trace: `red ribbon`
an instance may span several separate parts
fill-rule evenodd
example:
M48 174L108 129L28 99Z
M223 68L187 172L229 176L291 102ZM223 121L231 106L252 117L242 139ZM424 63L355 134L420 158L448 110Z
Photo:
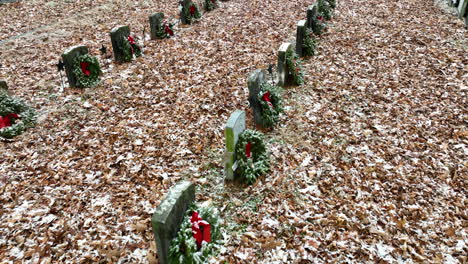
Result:
M170 35L171 36L175 35L174 34L167 22L165 22L164 25L165 29L165 33Z
M7 115L2 117L1 115L0 118L0 129L1 129L5 127L10 127L12 124L12 120L10 119L19 119L20 117L15 113L11 113Z
M263 100L267 102L269 106L273 108L273 106L271 102L270 94L269 90L268 92L264 93L262 97Z
M89 64L88 62L80 62L80 66L83 73L87 76L89 76L91 73L89 69L88 70Z
M200 248L202 244L203 241L207 242L211 242L211 227L209 223L205 221L199 216L198 212L194 211L192 215L190 220L192 224L192 229L194 238L196 241L198 248Z
M190 14L193 16L195 13L196 9L194 5L191 5L190 8Z
M246 145L246 151L245 149L246 156L247 158L251 158L252 154L251 156L251 149L252 143L250 142L249 141Z
M324 20L323 19L323 17L321 16L317 16L317 19L320 21Z
M129 43L132 45L135 45L135 41L129 34L128 39ZM134 52L133 46L131 46L131 52L133 56Z

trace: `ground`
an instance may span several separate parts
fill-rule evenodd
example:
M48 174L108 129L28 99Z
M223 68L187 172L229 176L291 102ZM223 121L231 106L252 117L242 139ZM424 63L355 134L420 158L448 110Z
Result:
M37 126L11 141L0 142L0 258L3 263L107 263L158 263L149 218L170 187L183 178L197 183L197 202L207 201L219 209L225 225L225 246L212 262L245 263L467 263L466 193L468 170L468 81L467 32L462 23L437 2L411 0L338 0L335 15L326 33L320 36L318 55L303 61L306 84L285 89L286 110L279 127L266 133L272 157L272 171L251 187L223 181L222 167L224 124L235 109L248 111L248 127L254 126L248 104L247 76L250 72L276 62L276 51L282 42L293 39L297 20L305 19L307 6L313 1L235 0L220 3L221 8L205 14L200 22L187 26L176 26L176 37L166 40L150 41L147 22L150 13L163 11L170 20L178 17L177 1L55 1L36 0L0 5L0 79L7 79L12 94L28 101L40 114ZM100 59L103 71L101 85L90 89L73 89L63 86L55 65L66 48L83 43ZM128 64L114 64L110 53L102 56L98 50L103 44L110 50L110 29L127 23L144 48L144 56Z

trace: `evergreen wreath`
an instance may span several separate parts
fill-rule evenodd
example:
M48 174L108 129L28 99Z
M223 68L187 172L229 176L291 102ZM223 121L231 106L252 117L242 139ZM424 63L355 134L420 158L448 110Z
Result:
M262 119L263 127L271 127L275 126L278 122L280 113L284 112L282 105L283 104L281 96L281 88L275 85L270 84L266 82L261 85L260 91L258 95L258 99L260 103L261 109L261 115Z
M97 58L93 57L87 54L76 57L74 61L73 66L73 72L76 78L78 87L91 87L95 85L99 82L99 76L102 72Z
M180 229L175 238L171 241L171 245L169 251L169 263L174 264L197 264L208 263L210 257L218 252L221 241L221 231L218 214L212 207L199 207L195 204L192 204L187 210ZM196 241L194 230L194 225L193 221L196 216L198 219L206 221L210 226L210 236L208 243L204 237L202 242L200 243Z
M29 128L34 127L36 120L36 111L32 108L28 106L25 102L19 99L12 97L8 96L6 92L0 92L0 137L10 139L22 133Z
M166 21L164 21L164 22L160 24L156 32L156 36L158 39L162 39L169 38L174 35L173 26L175 25L172 23L170 23Z
M206 11L211 11L215 9L217 5L217 4L216 0L205 0L204 5Z
M321 35L323 31L326 27L326 23L324 21L323 16L319 15L318 15L314 18L314 22L312 30L313 30L314 34L319 35Z
M306 32L304 41L303 52L304 56L314 56L316 52L315 52L317 45L317 41L314 36L312 31L310 29L306 29Z
M248 184L253 184L259 176L264 174L269 171L270 167L270 160L266 148L264 141L264 135L258 131L250 130L244 130L240 135L235 147L235 154L236 160L238 164L237 169L241 179Z
M333 9L337 8L336 7L336 0L327 0L329 4L329 6Z
M289 73L293 78L295 86L296 85L302 85L304 82L304 78L303 73L301 67L301 62L298 56L293 49L289 49L286 53L286 62L289 72Z
M332 16L332 10L331 10L329 2L325 0L318 0L318 13L322 15L325 20L330 20Z
M126 62L130 62L133 58L133 56L138 57L142 56L141 49L136 43L134 39L134 38L129 35L126 40L123 38L121 43L122 51L124 55L124 61Z
M185 21L187 21L187 24L192 24L196 19L200 19L202 15L201 14L199 10L199 9L195 3L191 2L188 6L184 6L183 4L181 14Z

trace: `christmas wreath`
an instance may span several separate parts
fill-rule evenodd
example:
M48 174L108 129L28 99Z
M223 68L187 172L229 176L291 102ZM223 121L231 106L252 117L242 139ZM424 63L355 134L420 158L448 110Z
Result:
M86 54L77 57L74 61L73 72L76 78L78 87L91 87L95 85L99 82L99 76L101 72L100 66L97 58L93 57L88 54Z
M213 208L207 207L199 207L194 204L192 204L187 211L182 223L180 230L175 238L171 241L171 245L169 251L169 262L176 264L183 264L208 263L210 257L214 255L218 251L221 238L221 234L219 221L217 213Z
M6 92L0 92L0 137L8 139L12 138L24 132L27 128L34 127L36 120L36 111L30 107L21 100L13 97L8 96Z
M205 0L204 5L206 11L211 11L215 9L217 5L217 4L216 0Z
M323 17L324 16L318 15L313 19L315 20L314 23L312 30L313 30L314 34L319 35L320 35L325 28L326 28L326 24Z
M201 18L202 15L201 14L196 4L192 2L189 5L185 6L183 4L181 14L183 17L183 22L184 20L188 23L186 24L192 24L194 20Z
M318 13L322 15L325 20L330 20L332 16L332 10L331 10L329 2L325 0L318 0L318 5L317 10L318 8Z
M277 86L264 82L261 87L258 95L258 99L260 103L261 109L261 114L263 125L263 127L273 127L278 122L280 113L283 112L281 95L280 92L281 89Z
M136 43L133 37L129 35L127 38L128 39L122 39L122 45L124 57L124 61L128 62L132 60L133 56L138 57L142 56L141 49Z
M268 155L264 141L264 135L258 131L250 130L246 130L240 134L238 141L235 148L235 154L237 165L237 170L242 180L249 184L253 184L258 177L269 171L270 165L269 155Z
M304 78L303 73L301 67L301 61L300 61L298 56L293 49L289 49L286 54L286 62L289 72L289 73L293 78L295 86L296 85L302 85L304 82Z
M310 29L306 29L306 33L304 41L303 52L304 56L314 56L315 54L315 50L317 46L317 41L314 36L312 31Z
M169 37L174 36L173 28L174 24L166 21L165 21L161 24L160 24L157 30L156 35L157 38L160 39L171 38Z
M327 0L329 4L329 6L333 9L337 8L336 7L336 0Z

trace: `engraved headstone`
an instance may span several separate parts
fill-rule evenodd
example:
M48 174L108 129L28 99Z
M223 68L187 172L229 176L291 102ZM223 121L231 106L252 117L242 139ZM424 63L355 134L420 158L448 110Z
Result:
M303 50L305 42L306 34L306 20L300 20L297 25L296 40L296 52L300 58L304 56Z
M225 143L226 145L225 156L226 154L224 168L225 166L225 178L228 180L233 180L235 176L236 163L235 156L235 146L238 140L240 134L245 130L246 126L246 121L245 112L240 110L235 110L231 115L226 124L225 131Z
M80 56L83 55L88 54L88 49L85 45L81 45L79 46L75 46L68 49L61 55L65 69L66 74L69 84L70 87L77 87L78 83L75 75L73 72L75 59Z
M130 34L130 30L129 26L116 26L110 33L114 57L117 62L126 62L125 57L125 48L123 45L123 41L127 41L127 39Z
M190 181L184 181L179 183L172 188L171 189L166 197L156 209L152 217L152 227L156 242L158 258L160 264L164 264L169 263L169 251L172 240L176 237L187 210L191 203L193 203L195 199L195 186Z
M262 109L258 98L259 91L260 93L261 86L266 80L267 75L265 71L261 70L257 70L250 74L248 78L249 98L250 107L252 108L253 112L254 122L255 124L263 127L262 113Z
M164 18L164 14L160 12L159 13L155 13L149 16L150 28L151 35L151 39L154 40L158 38L157 35L158 30L161 28Z
M277 82L278 86L286 86L290 84L292 84L292 77L288 68L286 60L286 55L287 51L293 47L290 43L283 43L280 47L278 51L277 70Z

